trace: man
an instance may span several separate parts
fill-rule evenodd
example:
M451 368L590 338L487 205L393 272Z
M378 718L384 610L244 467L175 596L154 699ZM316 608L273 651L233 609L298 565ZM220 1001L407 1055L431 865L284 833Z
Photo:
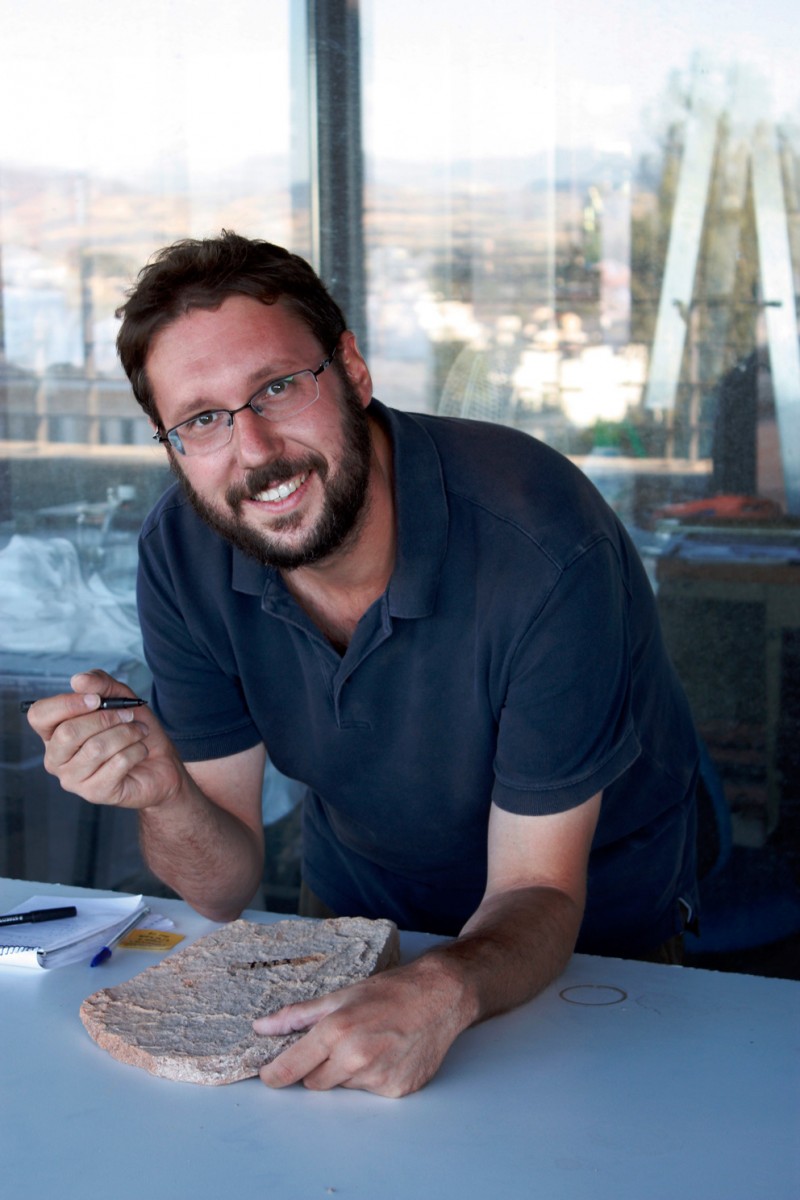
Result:
M392 412L373 399L368 369L339 309L306 263L277 247L224 233L220 238L168 246L142 273L125 306L118 345L123 365L178 478L145 523L141 537L140 616L154 683L151 710L99 710L100 697L127 694L124 686L98 671L74 677L75 694L37 702L30 718L46 742L46 767L86 800L138 808L144 850L154 871L200 911L217 921L235 918L260 886L263 854L260 796L266 752L283 772L306 783L303 872L311 911L393 918L399 925L453 936L410 965L255 1022L259 1032L309 1031L261 1073L269 1085L348 1086L399 1096L429 1081L461 1029L528 1000L559 975L574 950L645 956L678 934L694 898L694 735L685 699L665 656L650 588L623 528L584 477L559 455L525 435L496 426Z

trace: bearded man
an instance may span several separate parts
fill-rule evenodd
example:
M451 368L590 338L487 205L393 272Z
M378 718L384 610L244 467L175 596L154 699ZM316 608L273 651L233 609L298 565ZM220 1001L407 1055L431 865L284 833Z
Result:
M96 670L73 677L74 693L36 702L29 718L46 743L45 765L86 800L138 809L144 851L153 870L200 912L215 920L235 919L259 889L263 860L261 789L267 753L282 772L304 783L303 913L381 918L448 937L410 965L256 1021L259 1032L309 1031L261 1072L266 1084L359 1087L395 1097L423 1086L463 1028L529 1000L561 973L573 951L639 957L670 955L695 904L695 737L686 701L663 647L652 591L627 533L585 477L556 452L518 431L486 424L392 411L373 397L371 375L341 312L308 263L279 247L224 232L221 237L170 245L145 267L122 310L119 356L178 478L144 523L140 546L139 612L154 684L149 709L102 709L101 699L128 695L125 686Z

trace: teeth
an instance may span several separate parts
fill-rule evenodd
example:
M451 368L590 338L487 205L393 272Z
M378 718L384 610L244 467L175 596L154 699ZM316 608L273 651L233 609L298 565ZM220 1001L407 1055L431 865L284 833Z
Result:
M252 499L262 502L271 502L284 499L293 493L305 482L307 475L303 474L290 481L281 484L275 487L254 495Z

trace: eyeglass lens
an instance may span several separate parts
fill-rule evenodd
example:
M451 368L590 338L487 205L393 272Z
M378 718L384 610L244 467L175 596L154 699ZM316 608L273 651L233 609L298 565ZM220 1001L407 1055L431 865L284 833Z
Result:
M272 382L245 405L236 410L221 410L203 413L177 426L167 435L174 448L187 456L208 453L223 447L231 440L235 414L249 407L259 416L271 421L279 421L298 414L318 398L319 386L315 373L310 368Z

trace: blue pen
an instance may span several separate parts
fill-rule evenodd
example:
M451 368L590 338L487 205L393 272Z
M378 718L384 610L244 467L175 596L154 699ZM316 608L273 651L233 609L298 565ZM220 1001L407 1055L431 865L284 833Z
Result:
M98 966L106 961L111 957L113 949L149 912L149 907L143 910L139 910L134 916L115 936L109 943L101 948L90 961L90 967L94 967Z

